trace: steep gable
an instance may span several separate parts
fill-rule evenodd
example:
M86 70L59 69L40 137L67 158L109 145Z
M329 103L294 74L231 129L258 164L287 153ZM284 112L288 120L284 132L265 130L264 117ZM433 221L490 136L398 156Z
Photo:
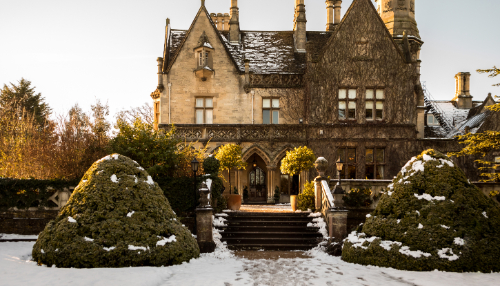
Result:
M311 66L312 70L310 74L311 110L310 117L318 122L338 122L338 115L337 92L339 88L354 88L358 90L357 108L360 112L356 116L356 123L365 123L364 117L361 113L364 108L363 101L365 89L370 88L385 89L385 114L383 123L414 124L416 116L416 102L415 87L417 76L415 63L407 63L406 58L396 44L370 0L355 0L319 55L318 62ZM320 102L327 102L327 105L319 106Z
M213 41L217 41L225 52L232 62L234 66L238 71L240 70L234 59L231 54L228 48L224 43L225 39L221 35L217 29L211 18L209 13L204 5L202 5L199 10L187 32L181 31L172 31L170 38L175 41L176 39L179 43L172 43L176 44L172 54L170 56L170 61L164 66L163 73L169 73L172 67L175 63L181 52L184 50L188 52L192 52L192 49L197 47L196 46L190 47L186 47L186 43L191 37L195 38L194 42L198 42L202 34L197 35L193 34L193 30L196 25L201 25L205 26L203 32L207 34L205 35ZM165 53L173 51L169 48L170 51L165 51ZM167 49L168 45L165 45L165 49ZM176 32L175 36L172 34Z

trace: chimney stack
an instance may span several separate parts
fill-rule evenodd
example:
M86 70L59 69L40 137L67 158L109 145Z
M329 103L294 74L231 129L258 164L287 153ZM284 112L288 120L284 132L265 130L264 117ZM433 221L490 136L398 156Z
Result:
M326 31L333 31L334 29L334 0L326 0L327 18Z
M304 2L304 0L295 0L295 9L294 30L294 34L295 50L300 53L306 53L306 40L307 42L306 33L306 22L307 24L306 16L306 12Z
M157 71L158 77L158 87L156 87L162 91L164 87L163 84L163 59L162 57L158 57L157 59L158 67L158 73Z
M334 25L336 25L340 24L341 20L341 7L342 1L340 0L335 0L335 4L334 9L335 10L334 15Z
M231 0L230 15L231 18L229 24L230 28L229 29L230 31L229 36L229 40L231 44L239 44L240 37L239 16L239 11L237 3L237 0Z
M467 72L460 72L455 76L456 84L456 92L455 96L453 100L457 100L457 108L460 109L471 109L472 107L472 97L470 94L470 78L471 74Z

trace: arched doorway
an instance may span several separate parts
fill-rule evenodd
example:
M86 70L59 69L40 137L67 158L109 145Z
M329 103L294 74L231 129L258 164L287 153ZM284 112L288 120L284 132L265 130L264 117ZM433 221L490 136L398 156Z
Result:
M249 197L250 201L266 201L267 197L266 179L266 175L264 171L260 168L259 167L255 167L249 174L250 189L249 190Z
M249 193L248 202L254 203L257 202L266 202L268 197L268 188L267 190L268 179L267 174L268 172L266 164L262 158L257 154L253 154L247 161L248 165L248 169L247 167Z

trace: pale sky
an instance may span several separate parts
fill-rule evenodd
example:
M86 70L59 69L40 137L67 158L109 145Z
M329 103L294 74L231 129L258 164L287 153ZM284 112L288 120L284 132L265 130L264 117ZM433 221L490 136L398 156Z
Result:
M156 57L162 57L165 32L165 19L170 18L173 29L188 29L200 6L201 0L0 0L0 85L18 81L23 77L31 81L56 113L65 112L77 102L84 110L89 110L96 97L108 103L113 114L120 110L151 102L150 93L155 90L157 83ZM500 95L500 88L490 86L500 81L500 77L492 79L474 72L479 68L490 68L495 65L500 66L500 41L498 23L500 15L500 2L496 0L416 0L416 14L418 26L424 44L421 51L422 69L422 78L435 99L451 99L455 93L454 75L459 72L471 72L471 92L475 100L483 100L489 91L494 95ZM239 0L240 24L242 30L291 30L293 24L294 0ZM305 0L308 31L324 31L326 22L325 0ZM212 13L229 13L230 0L206 0L207 10ZM352 1L345 0L342 5L342 18Z

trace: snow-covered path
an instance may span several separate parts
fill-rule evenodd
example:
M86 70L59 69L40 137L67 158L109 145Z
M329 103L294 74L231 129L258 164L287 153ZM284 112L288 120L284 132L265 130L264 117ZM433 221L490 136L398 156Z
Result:
M379 285L383 286L402 285L437 285L441 286L478 285L484 286L491 285L497 285L500 280L500 273L489 274L473 273L417 272L402 271L386 268L370 267L345 263L338 258L329 256L321 252L311 252L312 258L303 258L268 260L263 259L251 260L230 255L225 255L222 259L214 255L204 255L200 258L184 264L170 267L142 267L111 269L67 269L40 267L34 262L30 261L33 242L19 242L15 243L5 242L0 244L0 285L49 285L54 286L61 285L107 285L139 285L150 286L170 285L174 286L185 285L326 285L368 285L372 286Z

